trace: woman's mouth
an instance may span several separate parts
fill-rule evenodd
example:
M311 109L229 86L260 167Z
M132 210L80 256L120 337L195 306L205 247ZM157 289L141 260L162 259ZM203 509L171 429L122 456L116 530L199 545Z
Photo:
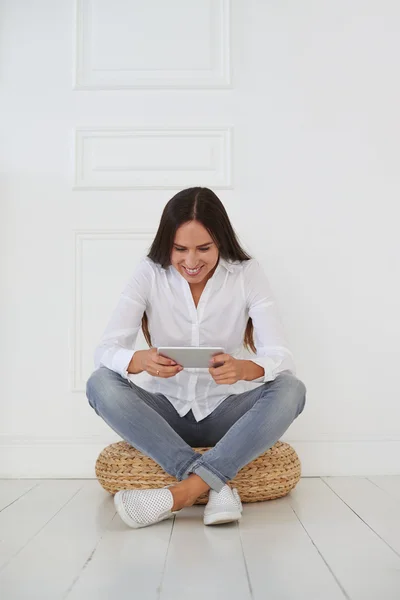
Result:
M189 269L183 266L183 268L185 271L185 273L191 277L193 277L197 276L200 272L203 266L202 264L202 266L197 268L198 269Z

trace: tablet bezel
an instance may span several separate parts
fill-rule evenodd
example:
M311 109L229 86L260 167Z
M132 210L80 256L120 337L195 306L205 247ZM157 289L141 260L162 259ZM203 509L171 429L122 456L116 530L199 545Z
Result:
M201 368L210 369L210 361L214 355L226 353L223 347L199 347L191 346L187 347L178 346L161 346L157 348L157 353L167 358L174 360L178 364L185 368ZM220 366L224 363L218 363L213 366Z

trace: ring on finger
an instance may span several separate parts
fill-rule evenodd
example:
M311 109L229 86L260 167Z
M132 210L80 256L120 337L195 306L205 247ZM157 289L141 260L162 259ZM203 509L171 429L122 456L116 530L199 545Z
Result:
M158 369L156 372L156 373L158 377L160 372Z

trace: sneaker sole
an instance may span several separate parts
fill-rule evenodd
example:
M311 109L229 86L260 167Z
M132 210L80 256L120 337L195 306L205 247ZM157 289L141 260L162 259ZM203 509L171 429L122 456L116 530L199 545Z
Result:
M242 516L240 512L233 511L231 512L227 512L215 513L210 515L204 516L203 520L205 525L223 524L240 520Z

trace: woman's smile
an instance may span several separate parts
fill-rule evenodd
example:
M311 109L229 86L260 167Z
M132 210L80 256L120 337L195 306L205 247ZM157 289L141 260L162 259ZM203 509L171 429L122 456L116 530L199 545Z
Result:
M184 266L182 266L186 274L190 276L190 277L194 277L198 275L202 269L203 267L203 265L199 267L194 269L190 269Z

